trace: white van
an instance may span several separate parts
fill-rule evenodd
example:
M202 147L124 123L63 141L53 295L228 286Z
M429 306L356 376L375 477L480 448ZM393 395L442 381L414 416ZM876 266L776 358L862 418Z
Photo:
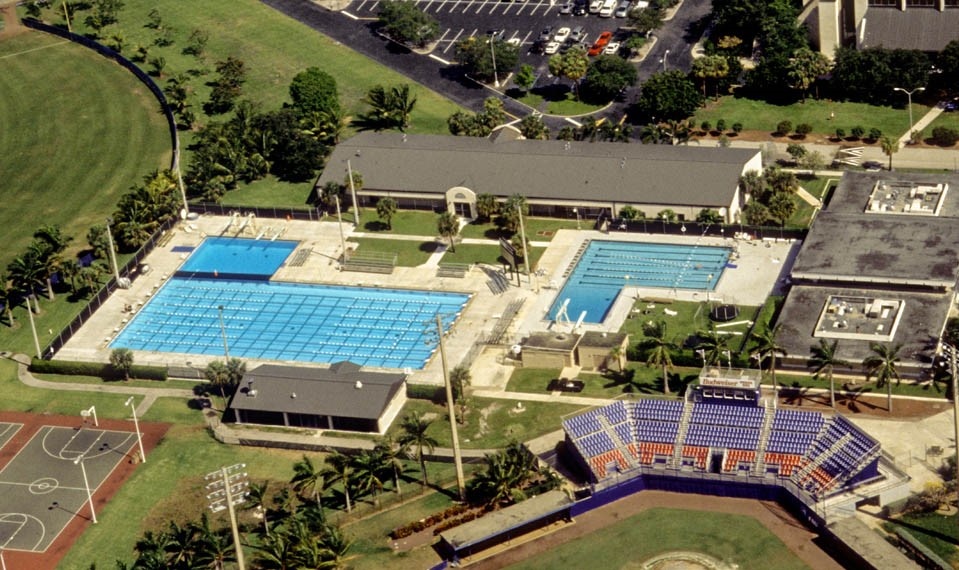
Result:
M613 17L617 4L617 0L605 0L599 13L600 17L608 18Z

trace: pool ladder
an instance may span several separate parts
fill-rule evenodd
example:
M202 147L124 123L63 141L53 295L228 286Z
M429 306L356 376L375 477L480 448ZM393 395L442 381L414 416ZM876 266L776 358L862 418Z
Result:
M585 239L582 243L570 263L567 267L563 274L563 279L567 278L576 266L585 251L589 246L592 241L589 239Z

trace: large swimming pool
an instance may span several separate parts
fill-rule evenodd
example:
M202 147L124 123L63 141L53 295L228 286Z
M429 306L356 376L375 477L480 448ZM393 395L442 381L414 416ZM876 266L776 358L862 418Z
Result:
M730 249L721 247L593 240L583 252L549 311L548 316L554 320L561 306L569 298L566 311L570 320L575 320L586 310L585 323L602 323L621 290L626 286L674 289L714 290L728 262Z
M450 327L469 299L469 295L443 292L300 284L264 280L261 273L255 273L253 279L200 276L204 271L180 271L160 288L111 343L111 348L124 347L133 350L220 356L225 354L223 332L230 357L316 363L329 363L348 360L360 365L391 368L422 368L436 349L435 314L444 315L444 322ZM210 242L208 237L201 250L214 259L220 259L217 249L222 245L230 251L248 244ZM246 265L242 262L231 267L230 275Z

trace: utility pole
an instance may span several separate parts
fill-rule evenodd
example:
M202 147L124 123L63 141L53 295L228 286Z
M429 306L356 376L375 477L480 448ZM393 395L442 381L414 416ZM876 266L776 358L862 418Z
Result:
M526 237L522 209L522 203L518 201L517 202L516 206L519 219L520 230L521 234L523 257L524 273L527 279L527 284L531 283L529 268L529 254Z
M360 221L360 213L356 193L350 160L347 161L348 173L348 179L351 192L354 211L354 226L358 228Z
M457 421L447 360L445 346L443 329L442 316L437 313L436 318L437 333L441 359L448 411L450 422L451 435L453 444L454 459L459 497L460 501L465 501L465 479L462 464L462 460L457 428Z

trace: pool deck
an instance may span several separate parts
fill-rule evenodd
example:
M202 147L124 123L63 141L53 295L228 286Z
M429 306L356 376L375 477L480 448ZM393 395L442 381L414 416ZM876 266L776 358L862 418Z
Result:
M264 231L267 237L281 231L279 239L301 242L288 259L302 261L302 265L284 265L272 279L291 282L452 291L473 294L470 303L445 341L450 367L457 365L481 336L491 333L509 303L521 299L525 302L504 337L508 347L531 332L572 325L543 320L563 282L563 276L584 239L599 239L738 247L741 254L734 269L726 269L714 293L677 290L627 288L616 302L604 324L584 324L581 330L616 331L632 310L636 298L652 297L694 301L714 300L759 306L771 292L777 291L798 250L798 243L743 241L650 234L621 233L605 234L593 231L559 230L551 242L533 242L548 247L539 260L539 271L518 287L514 281L500 294L491 284L492 276L502 270L493 266L473 267L464 278L436 277L436 267L442 256L441 250L420 267L397 267L391 275L339 271L338 259L342 252L338 225L334 222L259 220L237 235L238 222L227 231L228 217L204 216L175 227L146 260L152 269L145 275L135 275L130 289L116 291L58 353L60 359L107 362L110 342L189 256L173 249L199 245L205 236L254 237ZM503 390L512 368L503 363L505 349L490 347L478 356L472 369L473 387ZM137 364L159 364L203 368L217 357L135 351ZM440 360L437 356L422 370L414 370L410 381L441 384L443 379ZM354 233L351 223L342 224L347 246L352 236L425 241L435 238ZM464 243L497 243L493 241L467 239ZM246 360L249 368L265 362ZM290 362L299 366L312 366L308 363Z

